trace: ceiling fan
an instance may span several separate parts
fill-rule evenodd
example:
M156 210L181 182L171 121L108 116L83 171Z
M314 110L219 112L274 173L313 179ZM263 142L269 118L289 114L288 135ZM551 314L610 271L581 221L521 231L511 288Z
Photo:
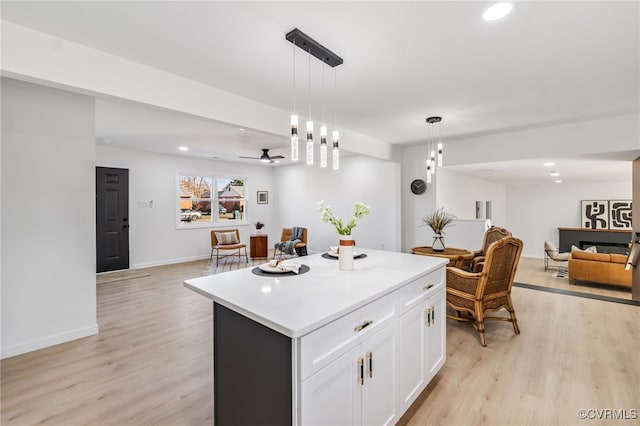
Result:
M265 163L273 163L275 159L284 159L285 157L281 155L270 156L268 152L269 152L269 149L262 149L262 155L259 157L249 157L241 156L238 158L251 159L257 159Z

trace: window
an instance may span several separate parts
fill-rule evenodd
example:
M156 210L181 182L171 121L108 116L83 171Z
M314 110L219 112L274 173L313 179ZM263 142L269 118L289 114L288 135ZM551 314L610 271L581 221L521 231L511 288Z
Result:
M200 174L178 173L179 195L178 193L179 216L178 221L179 227L206 226L211 224L244 221L247 213L246 209L245 190L246 178L226 177L219 177Z

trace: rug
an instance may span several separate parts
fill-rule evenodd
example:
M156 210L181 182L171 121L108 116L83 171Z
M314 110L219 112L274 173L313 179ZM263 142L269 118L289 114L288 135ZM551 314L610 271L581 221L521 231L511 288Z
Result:
M568 269L566 268L558 268L557 272L556 272L555 276L561 278L568 278Z
M138 270L134 269L132 270L128 270L113 272L98 274L96 277L96 284L102 284L120 281L138 278L150 276L148 272L144 270Z

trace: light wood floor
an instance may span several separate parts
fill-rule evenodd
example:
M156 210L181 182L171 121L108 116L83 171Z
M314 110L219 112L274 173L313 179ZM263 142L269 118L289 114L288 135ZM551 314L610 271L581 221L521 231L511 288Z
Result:
M3 360L1 366L1 425L207 425L212 425L212 309L209 300L183 287L182 280L202 275L207 262L198 261L147 269L150 276L98 285L98 335ZM481 347L476 333L470 326L448 321L447 363L409 414L400 421L412 425L528 425L608 424L597 420L581 421L577 416L577 409L640 409L640 329L640 307L554 294L514 287L513 298L522 334L516 336L509 323L487 323L487 348ZM228 263L222 270L247 266ZM609 424L638 424L610 420Z
M624 299L631 300L631 287L593 283L580 281L576 284L571 284L569 279L565 277L564 278L556 277L557 270L554 269L544 270L544 259L524 258L523 256L520 260L515 279L516 282L531 284L560 289ZM560 263L561 266L567 267L567 262Z

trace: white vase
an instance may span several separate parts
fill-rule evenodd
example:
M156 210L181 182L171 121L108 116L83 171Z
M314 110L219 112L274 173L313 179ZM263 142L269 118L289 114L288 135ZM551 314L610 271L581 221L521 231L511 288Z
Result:
M259 235L262 234L262 229L256 229L255 232L255 234Z
M445 250L445 247L443 238L442 234L436 234L434 237L432 245L432 250L440 252Z
M353 254L355 243L351 235L339 235L339 252L338 256L339 260L339 270L346 271L353 270Z

